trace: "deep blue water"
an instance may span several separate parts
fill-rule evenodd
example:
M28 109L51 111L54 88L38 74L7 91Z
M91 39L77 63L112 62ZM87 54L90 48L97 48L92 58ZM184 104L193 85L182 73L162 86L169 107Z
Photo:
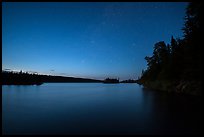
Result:
M203 123L201 102L197 98L185 96L166 94L161 93L144 89L137 84L118 84L86 83L46 83L40 86L2 86L2 122L3 134L199 134L203 133L201 124Z

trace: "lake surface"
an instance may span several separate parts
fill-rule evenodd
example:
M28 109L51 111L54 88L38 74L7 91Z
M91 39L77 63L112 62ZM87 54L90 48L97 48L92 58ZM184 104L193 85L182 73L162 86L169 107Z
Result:
M113 84L91 83L46 83L40 86L2 86L2 122L3 134L199 134L203 133L202 129L203 123L203 113L200 99L192 97L176 95L166 94L159 92L151 91L143 88L137 84Z

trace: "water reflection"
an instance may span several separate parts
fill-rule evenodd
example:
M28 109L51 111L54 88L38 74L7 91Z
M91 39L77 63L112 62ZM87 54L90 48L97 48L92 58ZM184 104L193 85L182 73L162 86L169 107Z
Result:
M148 102L152 106L148 107L152 109L151 113L152 117L153 120L154 118L154 123L158 123L156 125L157 127L160 123L160 131L163 131L164 133L175 134L177 133L181 134L185 133L186 134L191 134L195 133L199 134L202 130L203 124L201 121L203 118L202 119L203 108L201 109L202 106L201 99L194 97L186 95L182 95L170 93L166 93L157 91L152 92L151 90L144 88L142 88L143 94L144 104Z
M177 133L182 134L193 133L197 133L201 132L199 122L201 116L200 113L200 109L196 108L196 103L192 99L168 94L164 94L160 92L154 92L148 89L144 89L136 84L116 84L118 85L73 83L71 84L49 83L38 86L2 86L2 106L3 134L10 134L25 133L30 134L108 134L173 134Z

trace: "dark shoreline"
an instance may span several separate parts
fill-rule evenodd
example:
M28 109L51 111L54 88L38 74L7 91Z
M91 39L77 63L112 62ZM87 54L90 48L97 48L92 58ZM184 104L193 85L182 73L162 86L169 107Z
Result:
M163 80L146 81L139 81L141 80L137 81L138 84L143 86L144 88L149 89L160 92L176 94L185 95L195 96L199 96L202 97L202 81L185 80L175 81L166 80L162 81Z
M50 83L71 83L75 82L80 83L89 83L104 82L101 80L92 79L86 78L77 78L73 77L57 76L46 75L32 74L28 74L30 73L19 71L21 72L14 72L2 71L2 80L1 84L4 85L40 85L47 82Z
M28 83L14 84L6 83L8 84L5 83L1 85L4 85L10 86L13 85L20 85L24 86L29 85L37 85L37 86L47 83L103 83L101 82L45 82L41 83L32 83L28 84Z
M38 83L31 83L29 84L25 83L19 84L15 84L5 83L1 85L9 85L7 86L16 85L20 85L24 86L29 85L38 85L36 86L41 85L45 83L96 83L109 84L136 84L134 83L138 84L136 82L132 83L134 82L128 82L130 83L126 82L112 83L98 82L45 82L41 83L40 84Z

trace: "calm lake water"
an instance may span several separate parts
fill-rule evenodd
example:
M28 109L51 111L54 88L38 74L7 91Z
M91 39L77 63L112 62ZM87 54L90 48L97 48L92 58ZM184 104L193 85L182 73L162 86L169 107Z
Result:
M203 121L202 114L203 114L200 100L192 97L166 94L161 93L144 89L137 84L118 84L86 83L46 83L40 86L2 86L2 118L3 134L201 134Z

